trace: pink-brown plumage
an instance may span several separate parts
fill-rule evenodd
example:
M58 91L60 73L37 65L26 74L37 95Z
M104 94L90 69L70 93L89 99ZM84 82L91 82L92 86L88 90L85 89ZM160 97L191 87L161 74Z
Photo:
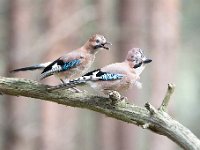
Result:
M92 87L98 90L100 90L104 92L104 93L108 90L114 90L120 92L120 91L124 91L130 88L134 85L135 81L139 80L139 77L135 72L133 68L130 68L130 66L129 62L125 61L126 62L118 63L111 64L100 69L102 70L100 71L107 72L115 74L121 74L125 76L122 79L109 81L97 81L90 84L91 86Z
M62 82L65 80L69 80L80 77L81 76L85 74L91 66L94 61L95 57L95 54L102 48L108 50L109 48L105 46L112 43L107 42L104 36L102 35L96 34L92 36L91 36L87 42L81 47L59 58L51 63L44 63L40 64L13 70L11 71L13 72L24 71L40 69L44 69L43 70L41 74L41 79L43 79L49 76L54 75L58 76Z
M67 54L67 55L60 58L62 60L65 62L69 62L69 61L77 59L80 60L80 64L77 65L77 66L63 72L56 73L58 74L56 75L60 77L59 78L70 80L76 78L77 78L85 74L91 66L95 59L95 55L87 52L87 51L83 49L84 50L77 49L79 50L76 50L72 52Z
M132 48L128 53L126 58L123 62L119 63L114 63L106 66L100 69L92 71L77 79L69 81L68 85L76 85L80 83L87 83L93 88L98 91L101 91L106 94L110 91L114 90L120 92L128 89L134 85L134 84L137 85L139 78L140 80L140 75L144 69L146 63L150 63L151 61L152 60L146 58L143 53L141 49L137 48Z

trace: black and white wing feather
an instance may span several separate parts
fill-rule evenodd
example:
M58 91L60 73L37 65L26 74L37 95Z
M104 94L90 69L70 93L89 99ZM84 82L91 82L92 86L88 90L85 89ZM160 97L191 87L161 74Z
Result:
M87 73L83 76L79 78L72 80L70 80L68 84L70 85L71 83L71 85L74 84L79 84L84 83L88 81L105 81L118 80L123 78L125 76L122 74L117 74L119 73L114 74L116 73L103 72L99 69L92 71Z
M41 74L40 79L43 79L56 73L62 72L70 69L75 67L80 64L80 60L78 59L71 60L66 62L59 58L60 59L58 59L52 63L47 66L43 71Z

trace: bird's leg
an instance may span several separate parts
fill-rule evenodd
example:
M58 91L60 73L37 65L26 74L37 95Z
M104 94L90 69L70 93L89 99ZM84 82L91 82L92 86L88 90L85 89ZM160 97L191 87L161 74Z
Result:
M79 89L75 87L70 87L69 90L76 93L79 93L84 92ZM60 86L63 87L67 86L67 83L70 83L66 80L65 82L63 79L60 79L63 84L63 85Z
M60 80L62 84L56 85L57 86L52 86L47 89L50 91L60 89L65 87L66 88L71 88L67 85L67 81L66 83L63 79L59 78L59 80Z
M68 80L64 80L60 78L59 78L62 84L50 87L50 88L47 89L50 90L50 91L59 89L66 88L70 91L72 92L79 93L84 92L75 87L70 85L71 84L67 84L69 83Z

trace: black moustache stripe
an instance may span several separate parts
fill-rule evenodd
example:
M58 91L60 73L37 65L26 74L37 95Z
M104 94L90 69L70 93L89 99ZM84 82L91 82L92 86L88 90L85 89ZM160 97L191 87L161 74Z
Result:
M133 68L137 68L141 66L142 64L142 62L141 62L137 64L135 64Z
M95 45L94 48L95 49L101 48L105 45Z

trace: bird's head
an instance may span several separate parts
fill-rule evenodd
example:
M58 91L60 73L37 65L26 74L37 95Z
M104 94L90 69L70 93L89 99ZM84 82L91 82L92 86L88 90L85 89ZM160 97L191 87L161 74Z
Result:
M135 68L135 69L145 65L146 64L150 63L152 60L145 57L144 53L143 52L140 48L134 48L130 50L129 49L126 60L131 63L133 68Z
M87 41L85 45L86 49L90 50L93 54L94 53L98 50L102 48L108 50L109 50L109 47L105 46L108 45L113 45L109 42L108 42L104 36L99 34L94 34L96 35L91 36L89 40Z

